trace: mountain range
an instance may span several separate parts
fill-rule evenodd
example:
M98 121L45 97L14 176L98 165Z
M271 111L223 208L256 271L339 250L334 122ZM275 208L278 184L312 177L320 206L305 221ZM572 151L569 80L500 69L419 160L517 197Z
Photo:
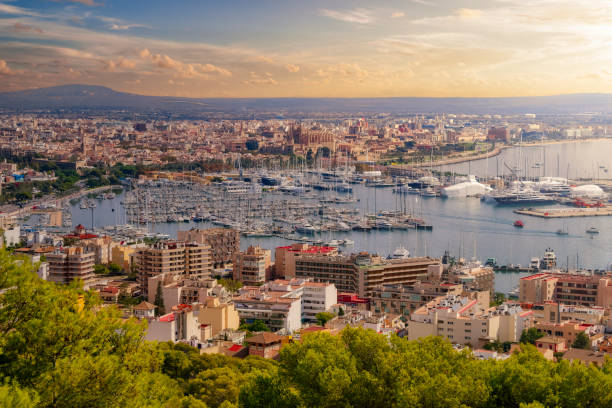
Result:
M612 94L574 94L547 96L482 98L443 98L421 97L391 98L195 98L148 96L115 91L107 87L75 84L11 92L0 93L0 111L9 112L87 112L122 111L145 114L163 113L172 116L204 117L221 114L238 117L247 115L278 116L298 116L315 113L339 112L348 114L371 113L406 114L415 113L502 114L574 114L589 113L612 114Z

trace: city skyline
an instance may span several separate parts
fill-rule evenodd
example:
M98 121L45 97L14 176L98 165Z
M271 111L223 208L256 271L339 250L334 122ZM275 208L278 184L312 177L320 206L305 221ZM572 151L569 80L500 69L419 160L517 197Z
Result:
M612 39L609 8L605 1L433 1L427 0L389 1L372 5L365 1L301 2L235 2L231 5L190 1L170 5L162 1L128 2L87 0L59 1L0 1L0 31L4 41L0 45L0 92L75 83L103 85L117 90L147 95L201 97L393 97L408 96L459 97L522 96L599 92L612 92L612 70L605 69L612 61L612 53L605 48Z

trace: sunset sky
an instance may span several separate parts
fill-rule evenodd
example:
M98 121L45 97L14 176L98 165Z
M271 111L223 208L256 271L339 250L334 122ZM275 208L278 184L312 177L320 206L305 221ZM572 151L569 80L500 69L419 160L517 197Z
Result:
M597 92L612 92L612 0L493 0L453 1L431 0L366 1L356 0L248 1L142 0L60 0L14 1L0 0L0 92L73 83L104 85L117 90L142 94L199 97L373 97L396 96L513 96Z

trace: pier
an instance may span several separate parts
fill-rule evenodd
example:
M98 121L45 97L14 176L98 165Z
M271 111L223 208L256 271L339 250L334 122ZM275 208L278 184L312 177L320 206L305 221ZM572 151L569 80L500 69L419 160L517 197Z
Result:
M607 206L591 208L563 208L559 209L531 208L523 208L514 210L514 213L524 215L545 218L564 218L581 217L604 216L608 216L612 215L612 206L608 205Z

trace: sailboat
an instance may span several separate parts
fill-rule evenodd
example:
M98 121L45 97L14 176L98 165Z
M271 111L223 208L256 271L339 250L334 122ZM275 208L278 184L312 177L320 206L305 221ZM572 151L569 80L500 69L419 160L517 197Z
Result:
M556 232L557 235L564 236L569 235L569 232L566 225L562 229L558 229Z

